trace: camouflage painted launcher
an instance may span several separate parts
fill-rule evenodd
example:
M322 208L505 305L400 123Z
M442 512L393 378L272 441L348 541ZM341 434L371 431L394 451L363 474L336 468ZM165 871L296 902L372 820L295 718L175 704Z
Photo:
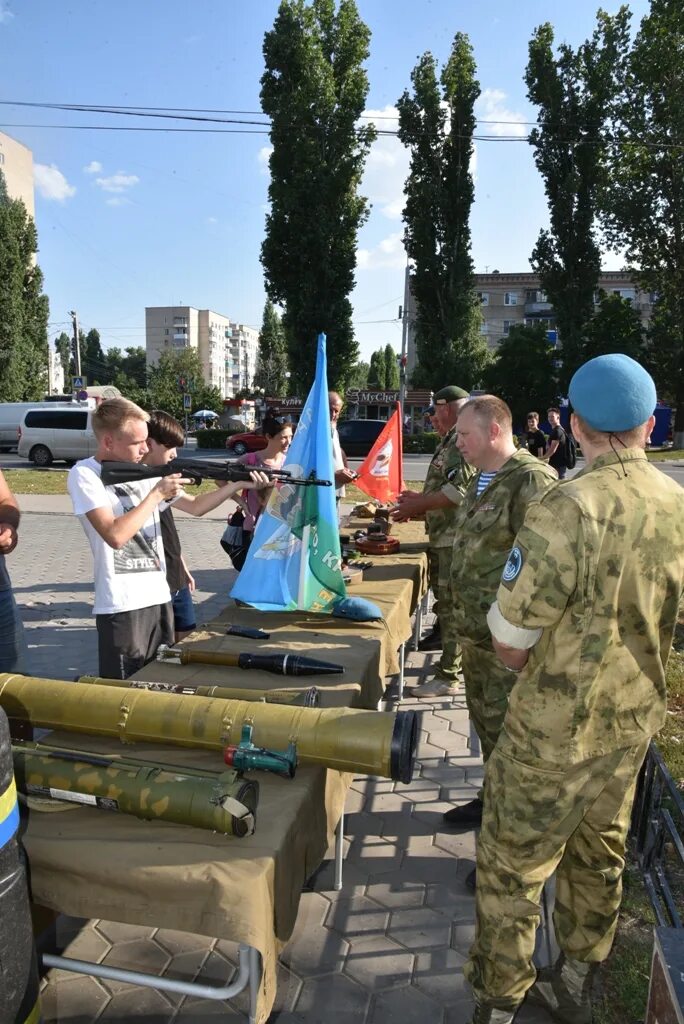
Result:
M302 690L275 689L265 690L229 687L220 684L210 685L201 685L190 682L179 683L128 679L110 679L102 677L83 676L78 679L79 683L93 684L166 693L209 697L289 705L316 708L320 703L320 692L315 686Z
M84 751L71 751L39 743L14 745L12 750L18 791L28 797L55 800L94 806L104 810L128 814L144 820L160 820L211 830L238 838L254 833L259 788L257 781L244 779L237 769L216 773L139 761L112 759Z
M317 764L342 771L381 776L408 783L412 777L419 718L414 711L382 712L342 708L317 709L172 694L66 682L11 674L0 674L0 703L9 717L38 726L118 738L123 742L173 743L181 746L220 751L238 740L244 723L253 725L255 741L261 746L283 750L290 742L296 743L299 764Z

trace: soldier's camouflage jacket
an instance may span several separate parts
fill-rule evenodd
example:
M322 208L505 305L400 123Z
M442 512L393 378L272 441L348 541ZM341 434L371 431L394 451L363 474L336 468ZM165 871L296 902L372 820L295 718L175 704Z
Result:
M647 462L644 451L631 449L601 456L579 474L547 492L530 508L507 562L496 600L505 619L516 626L543 631L512 691L502 740L544 761L566 765L641 743L660 729L664 721L666 702L665 670L684 587L684 495L680 486Z
M452 593L456 630L460 638L475 643L485 642L489 645L489 630L485 616L496 597L497 589L514 539L523 522L528 504L558 481L555 471L524 449L519 449L499 470L480 496L476 494L477 475L470 483L464 500L456 511L452 567Z
M425 521L431 547L451 547L454 539L457 508L463 499L469 482L474 475L474 471L464 460L456 445L457 428L453 427L441 440L429 465L423 489L424 494L442 491L452 503L447 507L426 511Z

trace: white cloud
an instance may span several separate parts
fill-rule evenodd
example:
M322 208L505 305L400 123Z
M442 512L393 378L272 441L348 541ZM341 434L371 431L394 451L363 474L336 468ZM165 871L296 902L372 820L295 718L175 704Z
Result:
M508 95L499 89L485 89L481 94L476 104L476 113L481 122L495 122L487 124L482 124L482 130L477 133L498 136L513 136L523 138L528 134L528 128L524 123L525 119L524 115L509 109L504 105Z
M114 174L107 177L96 179L96 184L104 191L114 193L122 193L133 186L139 183L139 177L133 174L127 174L123 171L119 171Z
M273 151L273 146L263 146L258 153L257 160L261 170L261 173L266 174L269 172L269 160L270 156Z
M409 152L395 136L378 136L369 152L360 190L387 219L400 220L405 202L403 190L409 168ZM370 118L378 129L393 130L398 129L398 112L395 106L387 106L381 109L369 109L364 112L364 116Z
M105 200L106 205L114 207L122 207L120 206L130 205L131 201L127 198L123 196L114 196Z
M90 174L101 173L103 169L102 165L99 161L93 160L87 165L83 168L83 173Z
M14 18L13 11L9 10L6 4L6 0L0 0L0 24L7 23Z
M402 239L402 232L396 232L388 236L372 249L358 249L356 253L357 265L358 270L371 270L383 268L403 268L406 264L406 255Z
M44 165L37 162L34 166L34 180L39 193L43 198L60 202L72 197L76 192L76 188L70 185L65 177L56 165Z
M210 216L206 218L206 223L210 225L214 225L218 223L218 218L217 218L213 216Z

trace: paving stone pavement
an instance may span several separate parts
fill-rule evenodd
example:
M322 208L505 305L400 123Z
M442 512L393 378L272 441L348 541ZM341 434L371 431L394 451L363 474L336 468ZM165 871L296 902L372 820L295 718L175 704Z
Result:
M474 898L463 882L475 863L475 834L457 834L442 828L442 813L454 803L471 799L482 781L482 769L477 739L471 731L463 696L431 701L405 699L404 706L422 709L423 717L415 780L408 786L376 778L357 778L348 794L346 809L344 883L341 893L333 891L333 862L327 858L303 894L294 934L282 955L273 1024L467 1024L473 1006L461 972L474 931ZM24 498L20 547L8 560L29 643L33 673L67 680L96 668L96 636L92 614L92 560L80 526L68 512L68 499ZM162 929L59 917L56 926L56 948L69 956L206 983L226 984L236 967L236 944ZM44 1024L135 1021L146 1024L198 1024L215 1020L244 1024L247 1001L244 994L229 1003L162 994L157 991L51 970L43 980L42 1005ZM177 517L184 553L197 581L198 622L206 621L224 606L235 575L218 543L223 527L219 518L196 520ZM407 659L407 685L419 681L428 673L432 657L413 653ZM519 1024L549 1024L546 1014L527 1009L518 1016ZM539 935L539 962L546 962L544 935Z

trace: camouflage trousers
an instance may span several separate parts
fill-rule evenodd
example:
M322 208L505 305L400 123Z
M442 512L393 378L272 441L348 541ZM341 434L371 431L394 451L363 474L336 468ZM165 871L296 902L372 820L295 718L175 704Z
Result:
M464 973L478 999L505 1010L516 1009L537 976L532 961L541 910L540 903L544 883L556 872L555 931L559 947L570 958L591 964L605 960L612 945L621 898L625 847L637 775L648 748L648 741L564 768L537 761L513 746L504 734L488 762L486 773L487 795L477 853L477 932Z
M455 680L461 671L461 652L453 622L453 617L450 613L452 603L451 598L451 575L452 547L429 547L429 584L435 598L433 610L439 622L442 640L442 654L435 668L435 676L450 682Z
M479 737L483 760L487 761L495 746L502 728L508 704L508 697L517 677L515 673L508 671L495 654L491 645L485 647L464 642L462 646L462 662L465 685L466 701L471 720Z

